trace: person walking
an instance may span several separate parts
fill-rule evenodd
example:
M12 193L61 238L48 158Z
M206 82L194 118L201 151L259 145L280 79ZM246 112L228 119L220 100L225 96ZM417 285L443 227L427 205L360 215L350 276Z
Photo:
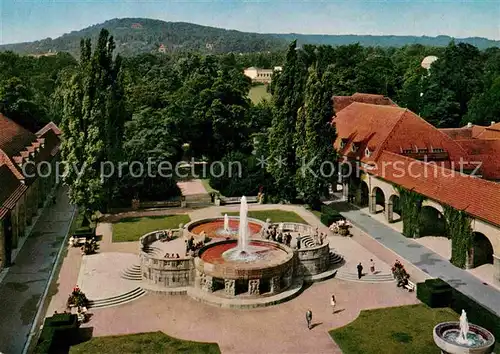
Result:
M362 275L363 267L361 263L361 261L357 266L358 279L361 279Z
M375 264L373 260L374 259L370 259L370 270L372 274L375 273Z
M336 313L335 312L336 300L334 295L332 294L331 298L332 314Z
M309 308L309 310L307 310L306 314L306 318L307 324L309 331L311 328L312 316L312 312Z

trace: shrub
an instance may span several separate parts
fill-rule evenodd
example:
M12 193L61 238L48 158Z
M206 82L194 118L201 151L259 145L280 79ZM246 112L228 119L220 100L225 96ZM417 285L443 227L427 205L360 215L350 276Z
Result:
M429 279L422 283L417 284L417 298L421 301L426 304L431 308L448 307L450 306L452 298L452 289L450 285L441 279Z
M335 209L332 207L328 205L323 205L321 208L321 215L320 219L323 224L327 226L329 226L333 223L339 220L344 219L342 215Z
M37 354L45 354L57 352L61 352L70 345L72 341L76 339L78 325L77 316L73 314L56 314L51 317L45 319L44 325L36 347L34 352Z

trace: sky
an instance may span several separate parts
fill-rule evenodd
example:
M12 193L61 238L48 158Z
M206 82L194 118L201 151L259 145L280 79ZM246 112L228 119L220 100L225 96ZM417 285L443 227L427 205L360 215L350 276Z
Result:
M49 37L55 38L63 34L114 18L135 17L151 18L169 21L180 21L250 32L271 33L344 34L402 35L432 36L447 35L458 38L474 36L500 40L500 0L449 0L445 1L423 0L377 0L280 1L207 0L203 1L139 0L0 0L0 44L12 43L37 40Z

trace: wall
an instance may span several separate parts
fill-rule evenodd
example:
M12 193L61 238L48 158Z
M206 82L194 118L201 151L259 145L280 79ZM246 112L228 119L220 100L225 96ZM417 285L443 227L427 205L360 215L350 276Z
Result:
M315 275L326 271L329 267L329 244L325 243L316 247L297 250L293 250L297 255L297 259L298 265L297 270L297 274L306 276Z
M149 284L169 288L182 287L189 286L194 284L194 266L192 258L180 259L170 259L149 257L149 256L143 253L141 256L141 267L142 279Z

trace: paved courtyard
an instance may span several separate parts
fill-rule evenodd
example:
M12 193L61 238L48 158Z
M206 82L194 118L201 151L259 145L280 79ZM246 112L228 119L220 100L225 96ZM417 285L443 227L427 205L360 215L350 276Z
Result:
M372 284L341 281L334 279L325 282L314 284L293 300L276 306L249 310L237 310L223 309L199 303L184 295L147 295L135 301L121 306L96 310L88 326L92 327L95 336L155 331L160 330L177 338L199 341L218 342L222 353L241 354L266 353L281 353L294 354L341 353L326 331L348 324L357 317L361 309L366 309L419 303L414 294L399 289L393 284ZM315 328L310 331L306 327L305 313L308 309L312 309ZM337 313L333 314L328 299L333 292L338 300Z

